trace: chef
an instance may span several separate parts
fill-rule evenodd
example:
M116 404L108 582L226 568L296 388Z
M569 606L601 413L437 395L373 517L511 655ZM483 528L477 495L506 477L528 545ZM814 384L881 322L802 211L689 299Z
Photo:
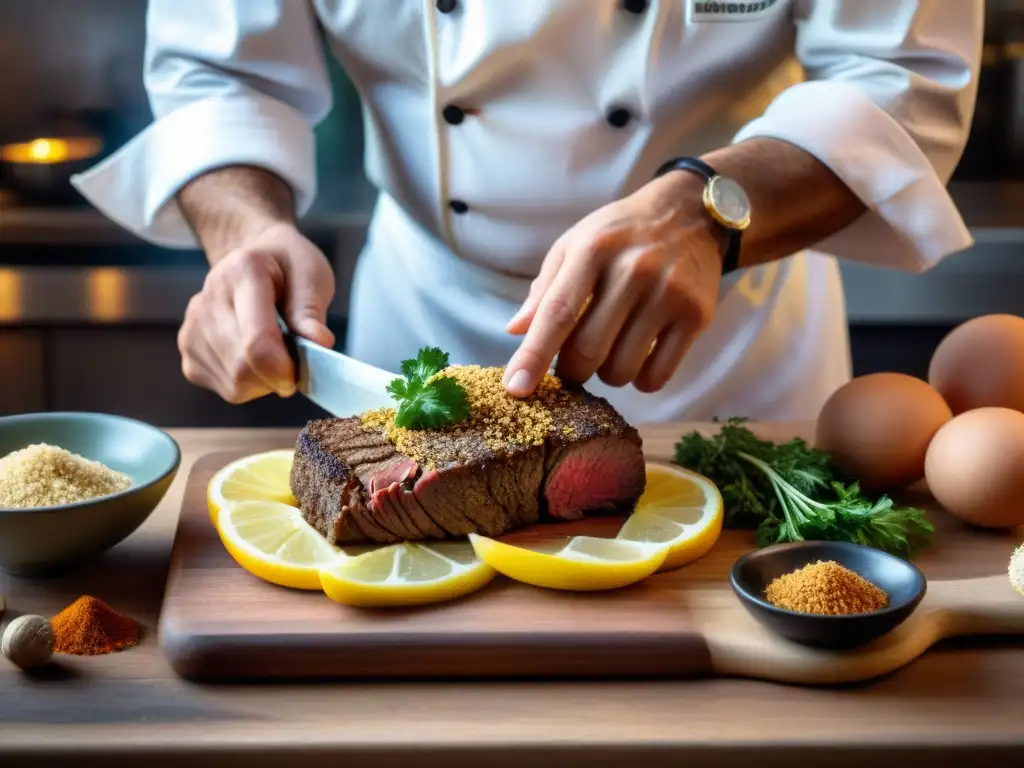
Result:
M944 187L962 153L973 113L983 32L982 0L149 0L145 81L156 121L117 153L75 180L78 189L111 219L157 245L204 248L211 266L205 285L189 304L178 338L184 375L233 403L295 391L294 371L275 323L275 305L296 332L324 345L335 344L325 314L335 290L352 290L347 352L392 372L423 345L442 346L453 362L506 366L505 385L511 395L527 396L554 362L560 374L606 397L631 421L740 416L767 419L812 419L827 396L852 375L839 258L921 273L973 241ZM295 227L316 196L314 127L333 107L321 35L361 94L366 132L365 169L380 192L352 286L336 285L328 260Z

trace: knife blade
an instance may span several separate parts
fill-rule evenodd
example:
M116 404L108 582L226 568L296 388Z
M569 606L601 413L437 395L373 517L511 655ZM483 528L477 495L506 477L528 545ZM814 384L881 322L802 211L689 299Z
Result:
M280 316L278 320L287 347L296 365L297 390L311 401L336 417L343 418L357 415L373 409L394 406L394 402L387 392L386 387L397 375L360 361L336 351L319 345L290 331Z

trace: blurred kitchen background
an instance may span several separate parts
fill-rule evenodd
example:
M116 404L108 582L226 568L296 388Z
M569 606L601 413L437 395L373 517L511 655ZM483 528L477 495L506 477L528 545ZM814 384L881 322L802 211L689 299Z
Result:
M201 287L207 269L201 252L160 250L129 235L88 207L67 182L68 174L109 154L151 121L141 82L145 0L0 0L0 146L8 147L0 167L0 413L49 410L94 410L123 414L166 426L296 425L318 412L299 397L287 402L272 397L244 406L230 406L183 380L176 344L177 328L189 298ZM989 0L985 53L979 101L969 145L950 187L977 243L922 277L850 264L843 264L856 375L890 369L923 376L933 347L947 330L971 316L993 312L1024 313L1024 54L1024 0ZM345 286L362 243L374 194L362 174L362 127L358 100L342 72L334 68L335 110L319 128L320 197L303 225L335 265L339 287ZM348 293L342 288L331 310L331 328L343 339ZM40 137L75 137L81 140L60 146L31 141ZM55 162L16 163L24 153Z

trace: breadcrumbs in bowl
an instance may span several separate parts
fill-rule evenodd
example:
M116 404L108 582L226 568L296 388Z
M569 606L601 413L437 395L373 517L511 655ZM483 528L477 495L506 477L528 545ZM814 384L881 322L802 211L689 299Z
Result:
M112 495L129 489L132 485L131 478L102 464L56 446L41 443L28 446L0 458L0 508L8 509L50 507L72 504Z
M73 570L119 543L147 520L166 493L180 466L181 450L172 436L159 428L131 418L113 414L53 411L0 416L0 571L27 577L50 577Z

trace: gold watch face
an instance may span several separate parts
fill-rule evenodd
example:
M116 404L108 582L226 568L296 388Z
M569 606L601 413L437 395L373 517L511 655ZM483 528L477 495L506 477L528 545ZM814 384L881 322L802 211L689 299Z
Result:
M728 228L739 230L745 229L750 223L751 206L748 198L742 187L735 181L728 177L718 175L711 178L704 189L704 203L710 213L719 223Z

